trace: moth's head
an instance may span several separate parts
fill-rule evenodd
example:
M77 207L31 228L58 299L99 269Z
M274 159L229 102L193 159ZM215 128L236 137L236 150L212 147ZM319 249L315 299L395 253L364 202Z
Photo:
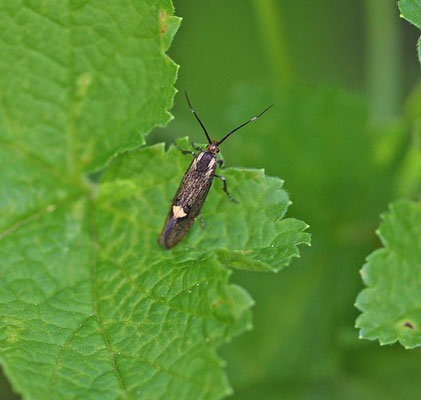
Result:
M218 144L220 143L216 140L214 140L209 144L207 145L206 150L207 151L215 155L218 153L219 153L219 149Z

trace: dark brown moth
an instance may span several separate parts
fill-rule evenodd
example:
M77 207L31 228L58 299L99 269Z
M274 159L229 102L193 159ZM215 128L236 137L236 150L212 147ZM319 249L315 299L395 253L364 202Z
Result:
M272 105L266 108L263 112L237 127L224 136L221 140L211 140L207 131L190 102L187 93L185 93L188 104L191 110L204 131L208 142L206 149L196 148L201 151L197 154L192 151L186 151L179 149L185 154L192 154L194 157L182 180L178 189L174 197L166 220L158 241L164 248L169 249L174 246L187 234L200 212L215 176L223 181L223 189L231 201L238 202L228 193L226 179L222 176L215 174L217 166L222 166L223 160L217 160L217 156L220 144L226 140L230 135L239 129L258 118L269 109Z

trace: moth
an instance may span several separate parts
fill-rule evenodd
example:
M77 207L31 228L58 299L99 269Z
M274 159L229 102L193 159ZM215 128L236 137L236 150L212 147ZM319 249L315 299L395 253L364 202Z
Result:
M219 146L231 135L242 127L255 120L265 113L273 104L268 107L262 112L229 132L220 140L211 140L209 135L206 129L192 105L186 91L185 95L187 102L192 112L202 128L208 141L208 144L205 150L199 147L194 148L200 152L188 151L180 149L184 154L192 154L194 157L184 176L174 197L162 231L157 242L165 247L165 249L169 249L176 245L188 232L195 221L201 210L213 181L214 177L222 180L223 184L223 189L231 201L238 202L228 193L226 178L215 173L217 166L222 167L223 160L218 160Z

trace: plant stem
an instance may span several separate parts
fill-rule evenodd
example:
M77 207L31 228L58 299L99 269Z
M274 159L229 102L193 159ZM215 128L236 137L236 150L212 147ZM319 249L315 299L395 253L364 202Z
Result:
M293 78L293 70L291 66L291 61L287 49L287 45L284 33L280 9L276 0L252 0L252 4L255 12L255 15L260 32L261 39L263 41L270 67L275 77L282 83L292 82Z
M366 26L366 33L367 41L366 54L367 92L371 106L373 122L380 123L385 121L396 115L400 98L400 87L401 83L400 74L400 57L398 19L399 15L399 11L394 1L388 0L365 0Z

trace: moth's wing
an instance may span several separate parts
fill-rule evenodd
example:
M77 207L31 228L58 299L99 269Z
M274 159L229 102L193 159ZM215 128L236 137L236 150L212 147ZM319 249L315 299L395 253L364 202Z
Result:
M167 249L168 249L176 245L187 233L189 231L195 220L195 218L191 216L187 216L182 218L177 218L170 213L165 224L161 234L159 238L158 243L163 245Z
M166 249L168 249L174 246L187 234L194 222L202 207L207 195L212 182L212 180L206 182L206 184L199 187L189 184L183 186L183 190L180 197L175 196L169 212L162 232L157 243L163 244ZM189 197L185 194L190 193Z
M158 244L163 244L166 249L173 247L187 234L193 224L203 205L212 183L216 166L216 161L209 165L209 168L196 168L196 157L192 162L185 174L175 195L162 232L158 240Z

